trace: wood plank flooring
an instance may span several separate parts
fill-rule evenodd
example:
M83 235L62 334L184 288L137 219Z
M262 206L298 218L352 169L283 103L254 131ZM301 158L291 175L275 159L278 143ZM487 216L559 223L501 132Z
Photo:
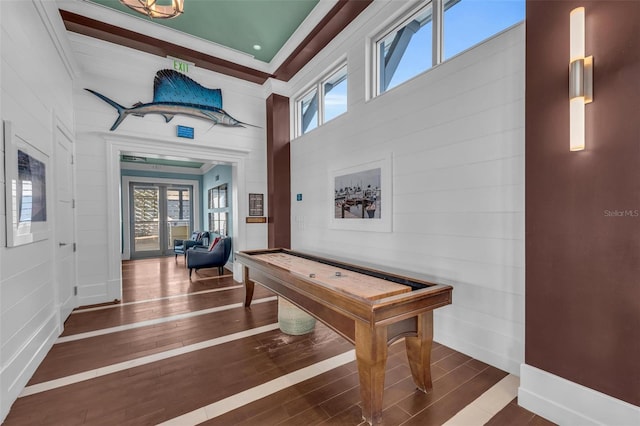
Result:
M151 425L163 423L185 426L193 424L224 425L362 425L357 372L352 345L319 322L313 332L303 336L291 336L281 333L277 327L277 301L268 290L257 285L251 310L242 307L244 292L228 271L218 277L216 268L197 271L190 282L182 258L167 257L123 262L123 303L77 309L66 322L64 333L47 355L12 408L3 425ZM434 342L432 353L433 390L429 395L416 391L407 362L403 342L390 346L386 373L383 416L385 425L553 425L544 419L519 407L515 399L502 403L499 411L491 413L478 404L481 396L490 397L492 389L512 385L516 377Z

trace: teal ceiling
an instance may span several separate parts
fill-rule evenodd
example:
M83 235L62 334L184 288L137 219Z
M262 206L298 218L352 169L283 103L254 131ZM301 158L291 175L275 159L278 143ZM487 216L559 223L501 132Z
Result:
M250 55L261 61L269 63L320 0L184 0L184 14L172 19L154 19L153 22ZM146 20L150 19L124 6L117 0L90 0L93 2ZM170 4L170 0L158 0L158 4ZM259 45L262 49L256 50L254 45Z

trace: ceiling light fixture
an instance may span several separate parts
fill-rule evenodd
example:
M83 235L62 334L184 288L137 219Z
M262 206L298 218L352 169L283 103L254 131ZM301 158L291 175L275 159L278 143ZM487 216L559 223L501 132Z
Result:
M147 16L150 18L163 19L168 19L176 17L183 13L184 5L184 0L171 0L171 4L158 5L158 0L118 0L124 5L137 12Z
M261 45L257 44L254 44L253 47L254 50L261 50L262 46L261 48Z

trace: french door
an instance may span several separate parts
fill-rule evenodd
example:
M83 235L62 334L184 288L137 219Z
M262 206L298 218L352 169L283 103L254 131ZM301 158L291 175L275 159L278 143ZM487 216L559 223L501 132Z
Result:
M130 227L131 259L173 254L174 239L188 239L193 225L192 211L193 207L192 186L130 182Z

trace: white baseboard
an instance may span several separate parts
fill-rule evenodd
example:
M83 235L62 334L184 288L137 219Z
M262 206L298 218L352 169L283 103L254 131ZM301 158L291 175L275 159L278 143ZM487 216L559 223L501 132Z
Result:
M235 262L231 263L231 268L233 272L233 277L234 281L241 283L243 283L243 265L239 262ZM229 264L228 262L226 266L230 265Z
M470 343L470 342L461 335L456 336L443 332L439 330L437 320L435 320L434 329L434 340L444 345L464 354L472 357L485 363L517 376L519 373L519 366L523 359L519 360L507 357Z
M120 279L116 279L105 282L78 286L77 305L80 306L85 306L112 302L117 299L121 301L121 283Z
M122 283L121 278L118 278L107 281L107 295L108 299L104 302L111 302L115 300L122 300Z
M518 401L519 405L559 425L574 426L605 425L618 426L640 426L640 408L597 391L570 381L545 371L522 363L520 370L520 385L518 393Z
M59 334L58 316L55 312L47 318L47 319L36 333L22 346L21 350L5 363L0 371L0 392L2 400L0 406L0 423L4 420L9 412L10 408L35 372L37 368L53 345Z

